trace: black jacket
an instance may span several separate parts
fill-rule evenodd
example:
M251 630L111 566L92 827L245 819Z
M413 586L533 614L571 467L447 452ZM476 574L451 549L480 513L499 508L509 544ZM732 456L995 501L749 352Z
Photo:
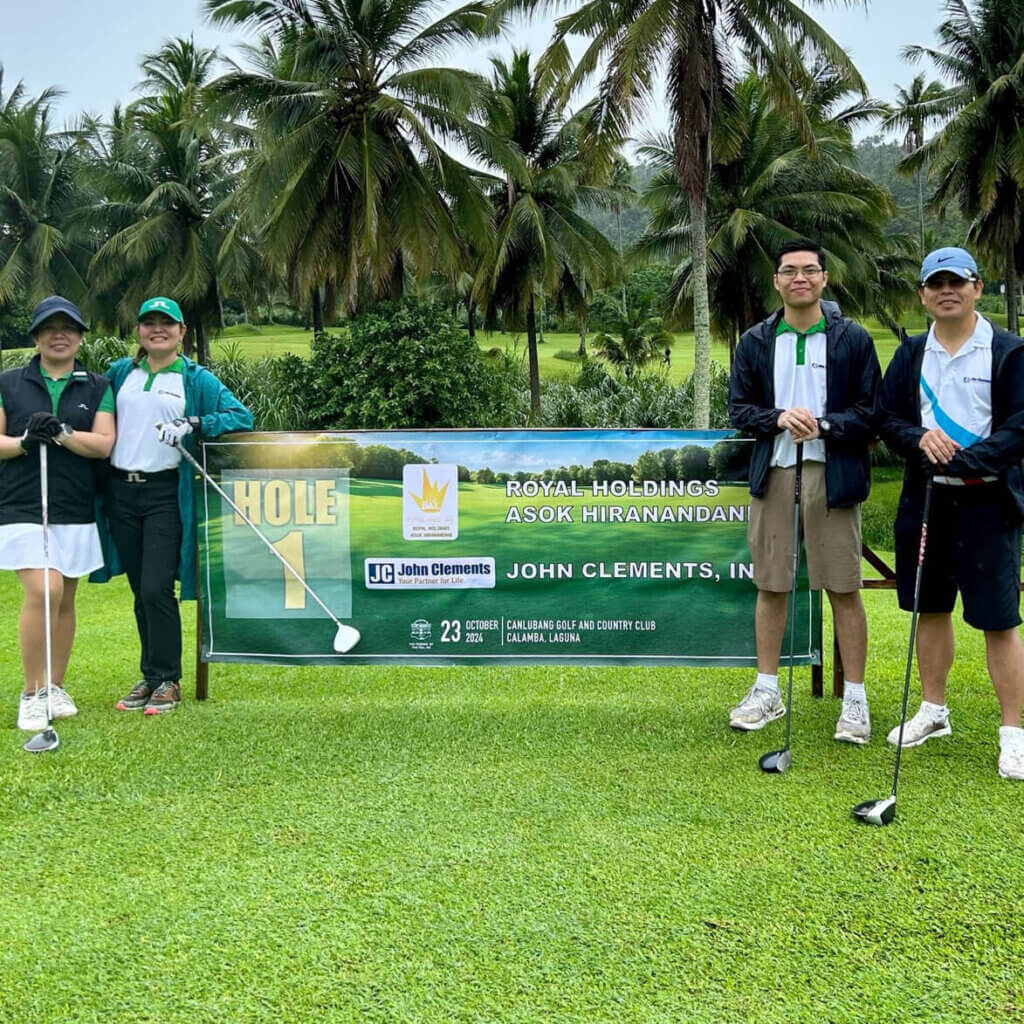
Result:
M94 483L94 461L76 454L59 445L50 445L48 453L48 519L53 524L80 524L95 522ZM0 461L0 524L25 523L41 523L41 493L38 455L33 451L26 456ZM24 433L29 417L37 411L52 412L51 400L40 370L39 359L37 355L26 366L0 373L0 395L6 420L6 435L19 437ZM91 431L97 409L110 382L103 376L91 373L76 363L70 379L59 399L57 416L75 430Z
M827 506L831 508L850 507L865 501L870 490L869 444L876 432L878 391L881 373L872 337L863 327L842 315L836 302L821 302L826 321L827 368L826 375L826 416L832 428L825 438L826 461L825 468ZM776 406L774 391L775 332L782 315L781 309L743 334L735 353L730 383L729 414L734 427L756 438L750 466L750 493L756 498L764 495L776 438L782 432L776 423L784 410Z
M960 450L943 470L943 474L952 477L996 475L1007 490L1019 518L1024 520L1024 479L1020 463L1024 455L1024 340L993 324L991 401L992 405L992 432L989 437ZM925 476L919 442L926 429L921 425L920 378L928 333L909 338L899 346L885 374L880 398L881 412L880 433L890 448L905 458L904 493L923 492Z

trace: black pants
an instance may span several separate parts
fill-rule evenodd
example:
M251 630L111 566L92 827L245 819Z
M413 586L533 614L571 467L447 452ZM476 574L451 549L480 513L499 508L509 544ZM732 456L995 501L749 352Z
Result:
M180 680L182 640L180 614L174 588L182 536L182 527L177 500L177 475L145 483L130 483L115 477L108 481L104 502L110 530L135 598L134 609L141 645L140 669L143 678L152 684Z

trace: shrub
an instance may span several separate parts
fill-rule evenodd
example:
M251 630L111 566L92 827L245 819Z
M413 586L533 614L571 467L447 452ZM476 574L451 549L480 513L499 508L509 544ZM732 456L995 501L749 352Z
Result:
M468 338L446 310L409 300L399 304L384 304L353 320L346 331L321 335L314 339L310 361L310 389L306 396L308 426L315 428L354 429L382 429L403 427L504 426L515 422L520 381L510 362L486 365L475 342Z

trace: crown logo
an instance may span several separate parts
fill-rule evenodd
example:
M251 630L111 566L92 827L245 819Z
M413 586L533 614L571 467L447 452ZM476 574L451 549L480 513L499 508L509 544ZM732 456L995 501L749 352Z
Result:
M448 487L448 482L439 487L432 483L424 469L422 479L422 493L418 495L412 492L412 497L422 512L429 514L435 514L439 512L443 504Z

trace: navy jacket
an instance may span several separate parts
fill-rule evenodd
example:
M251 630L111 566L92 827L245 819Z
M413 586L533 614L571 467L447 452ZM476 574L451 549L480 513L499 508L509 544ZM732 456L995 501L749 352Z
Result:
M831 508L850 507L865 501L870 491L869 445L876 433L880 368L872 337L862 326L843 316L836 302L821 302L826 321L827 370L826 375L826 416L833 428L825 438L826 461L825 470L827 506ZM756 439L750 465L750 494L763 498L776 438L782 432L776 423L784 410L777 407L774 392L775 332L782 315L782 309L744 333L735 352L730 383L729 412L732 425Z
M943 474L952 477L995 475L1006 489L1020 519L1024 520L1024 479L1020 463L1024 455L1024 340L993 324L992 357L992 432L989 437L960 450L943 470ZM882 384L880 432L889 447L905 458L904 494L923 492L925 476L919 442L926 430L921 424L920 401L920 378L927 337L927 332L909 338L899 346L887 370Z

